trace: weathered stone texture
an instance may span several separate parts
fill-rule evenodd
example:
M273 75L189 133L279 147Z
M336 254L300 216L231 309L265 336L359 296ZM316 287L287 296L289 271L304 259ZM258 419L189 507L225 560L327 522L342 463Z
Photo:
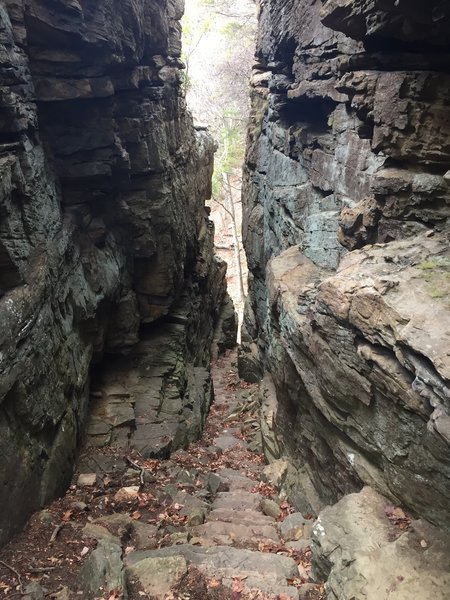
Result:
M449 8L446 2L269 0L261 3L257 63L252 83L253 108L249 128L244 190L244 237L250 272L249 293L240 371L261 378L261 366L265 368L264 388L265 446L271 459L290 456L289 490L299 509L316 511L367 484L436 524L450 526L448 499L450 495L450 312L449 297L450 137ZM297 467L297 485L292 484Z
M204 210L204 200L210 195L213 143L207 132L194 130L180 90L180 20L183 3L176 0L105 0L93 2L89 0L4 0L0 6L0 457L0 541L4 540L27 513L64 489L71 477L75 453L82 437L88 402L90 365L108 353L125 353L139 341L139 328L176 313L181 314L175 361L186 372L207 366L212 331L224 296L224 266L218 266L213 254L211 225ZM210 401L210 391L205 386L204 404Z
M349 598L375 600L394 598L398 600L432 597L443 600L447 597L450 581L448 558L450 552L449 535L423 520L414 520L406 530L402 529L386 516L394 507L372 489L367 487L359 493L348 495L332 507L325 508L313 527L313 548L314 554L313 575L319 580L328 579L326 586L327 600L340 600Z

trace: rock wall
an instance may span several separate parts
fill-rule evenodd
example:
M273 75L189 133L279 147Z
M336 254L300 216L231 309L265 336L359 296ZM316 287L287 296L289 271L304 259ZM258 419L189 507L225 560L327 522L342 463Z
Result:
M450 6L444 1L417 2L386 0L261 0L257 62L252 80L253 108L249 127L244 190L244 236L250 271L245 340L240 353L240 372L251 379L263 379L263 430L266 453L271 460L286 455L290 458L289 493L299 509L314 512L367 485L434 523L449 526L450 468L450 257L449 243L450 191Z
M148 335L153 323L166 320L179 323L179 338L172 359L178 370L208 367L209 345L224 296L224 267L215 261L212 243L213 232L203 204L209 196L214 144L206 131L195 131L180 90L180 22L184 3L178 0L3 0L0 6L0 452L0 542L6 539L27 515L67 486L87 413L91 366L108 354L126 353L138 342L142 324ZM191 378L181 376L184 397L188 397ZM203 402L210 402L210 390L205 386ZM161 349L156 343L148 350L157 356Z

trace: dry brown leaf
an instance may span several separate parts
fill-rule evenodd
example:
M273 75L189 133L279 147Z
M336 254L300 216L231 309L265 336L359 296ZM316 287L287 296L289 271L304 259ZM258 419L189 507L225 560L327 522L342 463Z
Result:
M231 588L233 592L238 593L238 594L242 593L245 587L245 584L242 579L233 578L232 588Z
M300 578L307 580L309 579L309 574L308 569L301 564L298 565L298 570Z
M404 512L400 507L396 507L392 512L392 516L397 519L405 519L406 517L405 513Z

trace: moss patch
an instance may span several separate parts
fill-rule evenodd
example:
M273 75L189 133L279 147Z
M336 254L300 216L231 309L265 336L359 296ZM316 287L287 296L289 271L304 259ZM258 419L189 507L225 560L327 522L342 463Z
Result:
M417 268L422 271L422 277L429 285L427 286L430 297L435 299L446 298L450 298L450 259L446 257L441 257L437 257L428 259L417 265Z

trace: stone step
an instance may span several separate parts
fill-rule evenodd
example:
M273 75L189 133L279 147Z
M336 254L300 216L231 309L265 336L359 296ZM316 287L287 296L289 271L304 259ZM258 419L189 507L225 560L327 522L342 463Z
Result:
M275 523L274 519L259 512L259 511L247 509L239 511L225 508L218 508L211 511L208 515L208 521L219 521L239 524L251 526L252 525L258 526L263 525L270 525Z
M273 595L276 598L282 598L286 600L289 598L293 600L299 600L299 591L296 587L271 583L269 579L262 576L254 577L256 576L248 576L243 582L247 590L259 590L264 593ZM233 579L222 579L222 584L226 587L232 587L233 583Z
M223 450L224 451L234 447L238 446L242 448L247 448L247 444L245 441L238 438L231 434L224 434L214 439L213 445Z
M193 536L211 539L219 543L224 537L229 538L235 543L253 546L261 541L271 541L279 543L280 539L274 526L268 525L243 525L242 523L215 521L211 521L204 524L191 528L191 532Z
M247 590L259 590L264 593L294 600L299 600L298 589L288 585L287 580L298 575L298 568L294 561L288 557L272 554L223 546L217 546L206 548L185 544L174 547L168 547L150 551L130 553L125 559L127 579L137 581L157 600L164 600L171 585L174 585L187 570L187 565L192 564L208 578L218 579L226 587L232 587L235 579L242 579Z
M204 548L187 544L176 546L147 551L133 552L125 556L125 564L129 567L149 558L181 556L189 563L193 564L208 577L230 580L236 577L252 577L256 581L272 585L287 586L287 580L298 576L298 568L294 560L285 556L225 546L215 546L211 548Z
M221 479L227 487L229 491L239 491L237 490L251 491L258 484L254 480L247 477L238 471L231 469L226 469L218 470L216 473Z
M215 509L225 509L238 511L247 510L258 510L260 507L262 496L258 493L252 493L244 491L237 491L233 492L220 492L213 503L212 508Z

